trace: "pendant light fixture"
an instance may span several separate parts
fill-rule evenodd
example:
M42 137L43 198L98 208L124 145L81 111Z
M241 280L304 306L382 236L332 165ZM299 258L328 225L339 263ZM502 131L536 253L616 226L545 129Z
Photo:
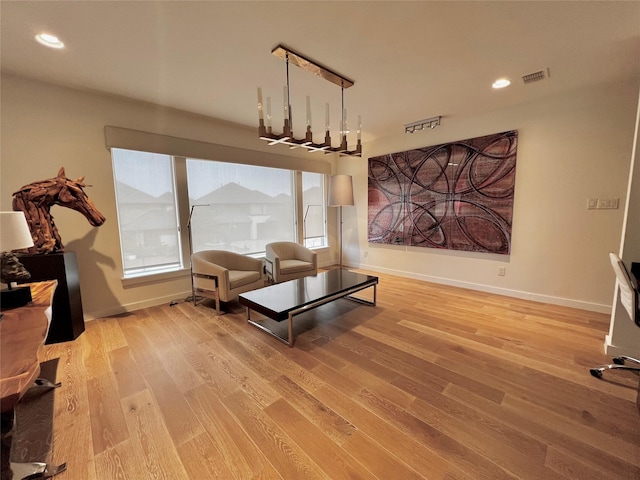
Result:
M338 153L345 156L361 156L362 152L361 139L361 117L357 116L357 143L354 150L349 150L347 140L348 133L346 111L344 104L344 90L354 85L354 82L281 45L279 45L272 50L272 54L286 61L286 85L283 89L283 105L284 121L282 134L275 134L272 129L271 101L270 97L266 97L266 104L263 104L262 88L258 87L259 138L266 141L271 145L286 145L291 148L304 147L310 152ZM329 110L328 102L325 108L325 137L323 143L314 143L311 127L311 116L310 97L306 96L306 128L305 137L301 139L295 139L293 132L290 98L289 65L291 63L332 83L341 88L341 104L340 143L339 147L332 147L331 142Z

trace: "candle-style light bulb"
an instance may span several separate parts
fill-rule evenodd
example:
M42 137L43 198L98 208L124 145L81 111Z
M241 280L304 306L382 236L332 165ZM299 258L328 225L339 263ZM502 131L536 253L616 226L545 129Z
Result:
M329 131L330 129L330 110L329 103L326 103L325 110L325 131Z
M291 111L289 103L288 88L289 87L285 86L283 88L284 118L283 135L288 137L292 137L292 130Z
M340 135L341 133L341 143L339 148L343 151L347 151L347 126L346 113L346 109L342 109L341 130Z
M310 100L310 96L307 95L306 98L306 124L309 128L311 125L311 111Z
M330 110L329 103L326 103L325 110L325 140L324 144L327 148L331 146L330 130Z
M285 120L289 120L289 112L288 95L288 91L287 86L283 86L283 98L284 112L284 116Z
M272 126L271 104L271 99L270 97L266 97L266 125L269 130Z
M347 131L347 111L345 108L343 111L343 135L345 135L346 136L348 132Z
M263 108L263 104L262 89L261 87L257 87L258 107L259 120L263 120L264 119Z
M360 142L361 140L361 131L362 127L361 122L361 117L362 116L358 115L357 120L357 141Z

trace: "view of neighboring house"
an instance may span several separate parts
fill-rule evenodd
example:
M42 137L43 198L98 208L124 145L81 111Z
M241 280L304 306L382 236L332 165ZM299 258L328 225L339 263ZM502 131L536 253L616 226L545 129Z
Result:
M264 251L264 245L270 241L295 239L282 237L282 232L291 232L294 204L290 195L282 194L273 197L259 191L246 188L234 182L230 182L196 199L190 199L190 205L194 206L191 221L193 251L220 249L249 254ZM116 183L119 201L118 212L121 229L121 240L125 266L130 269L145 267L145 259L154 258L154 265L172 265L180 262L176 247L179 240L178 224L172 192L155 197L121 182ZM324 238L324 230L322 188L312 187L304 192L304 233L307 244L312 245Z

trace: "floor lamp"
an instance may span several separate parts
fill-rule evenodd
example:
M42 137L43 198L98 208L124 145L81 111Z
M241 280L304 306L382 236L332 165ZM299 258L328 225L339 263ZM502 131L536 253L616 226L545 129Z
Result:
M333 175L330 180L329 191L329 206L340 206L340 266L342 269L343 263L342 255L343 247L343 227L342 206L353 206L354 202L352 176L348 175Z
M188 219L187 225L189 245L189 255L191 278L191 286L192 294L190 298L185 299L185 301L192 301L195 307L197 300L202 299L202 297L197 297L195 293L195 287L193 277L192 259L191 258L193 254L192 224L192 218L195 207L199 207L212 206L209 204L195 204L191 206L190 213Z

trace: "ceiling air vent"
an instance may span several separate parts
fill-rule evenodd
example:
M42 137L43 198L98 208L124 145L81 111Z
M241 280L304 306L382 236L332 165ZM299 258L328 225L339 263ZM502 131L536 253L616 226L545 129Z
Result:
M549 70L547 67L546 72L542 70L532 73L523 76L522 79L525 84L527 84L543 80L547 77L550 76Z

